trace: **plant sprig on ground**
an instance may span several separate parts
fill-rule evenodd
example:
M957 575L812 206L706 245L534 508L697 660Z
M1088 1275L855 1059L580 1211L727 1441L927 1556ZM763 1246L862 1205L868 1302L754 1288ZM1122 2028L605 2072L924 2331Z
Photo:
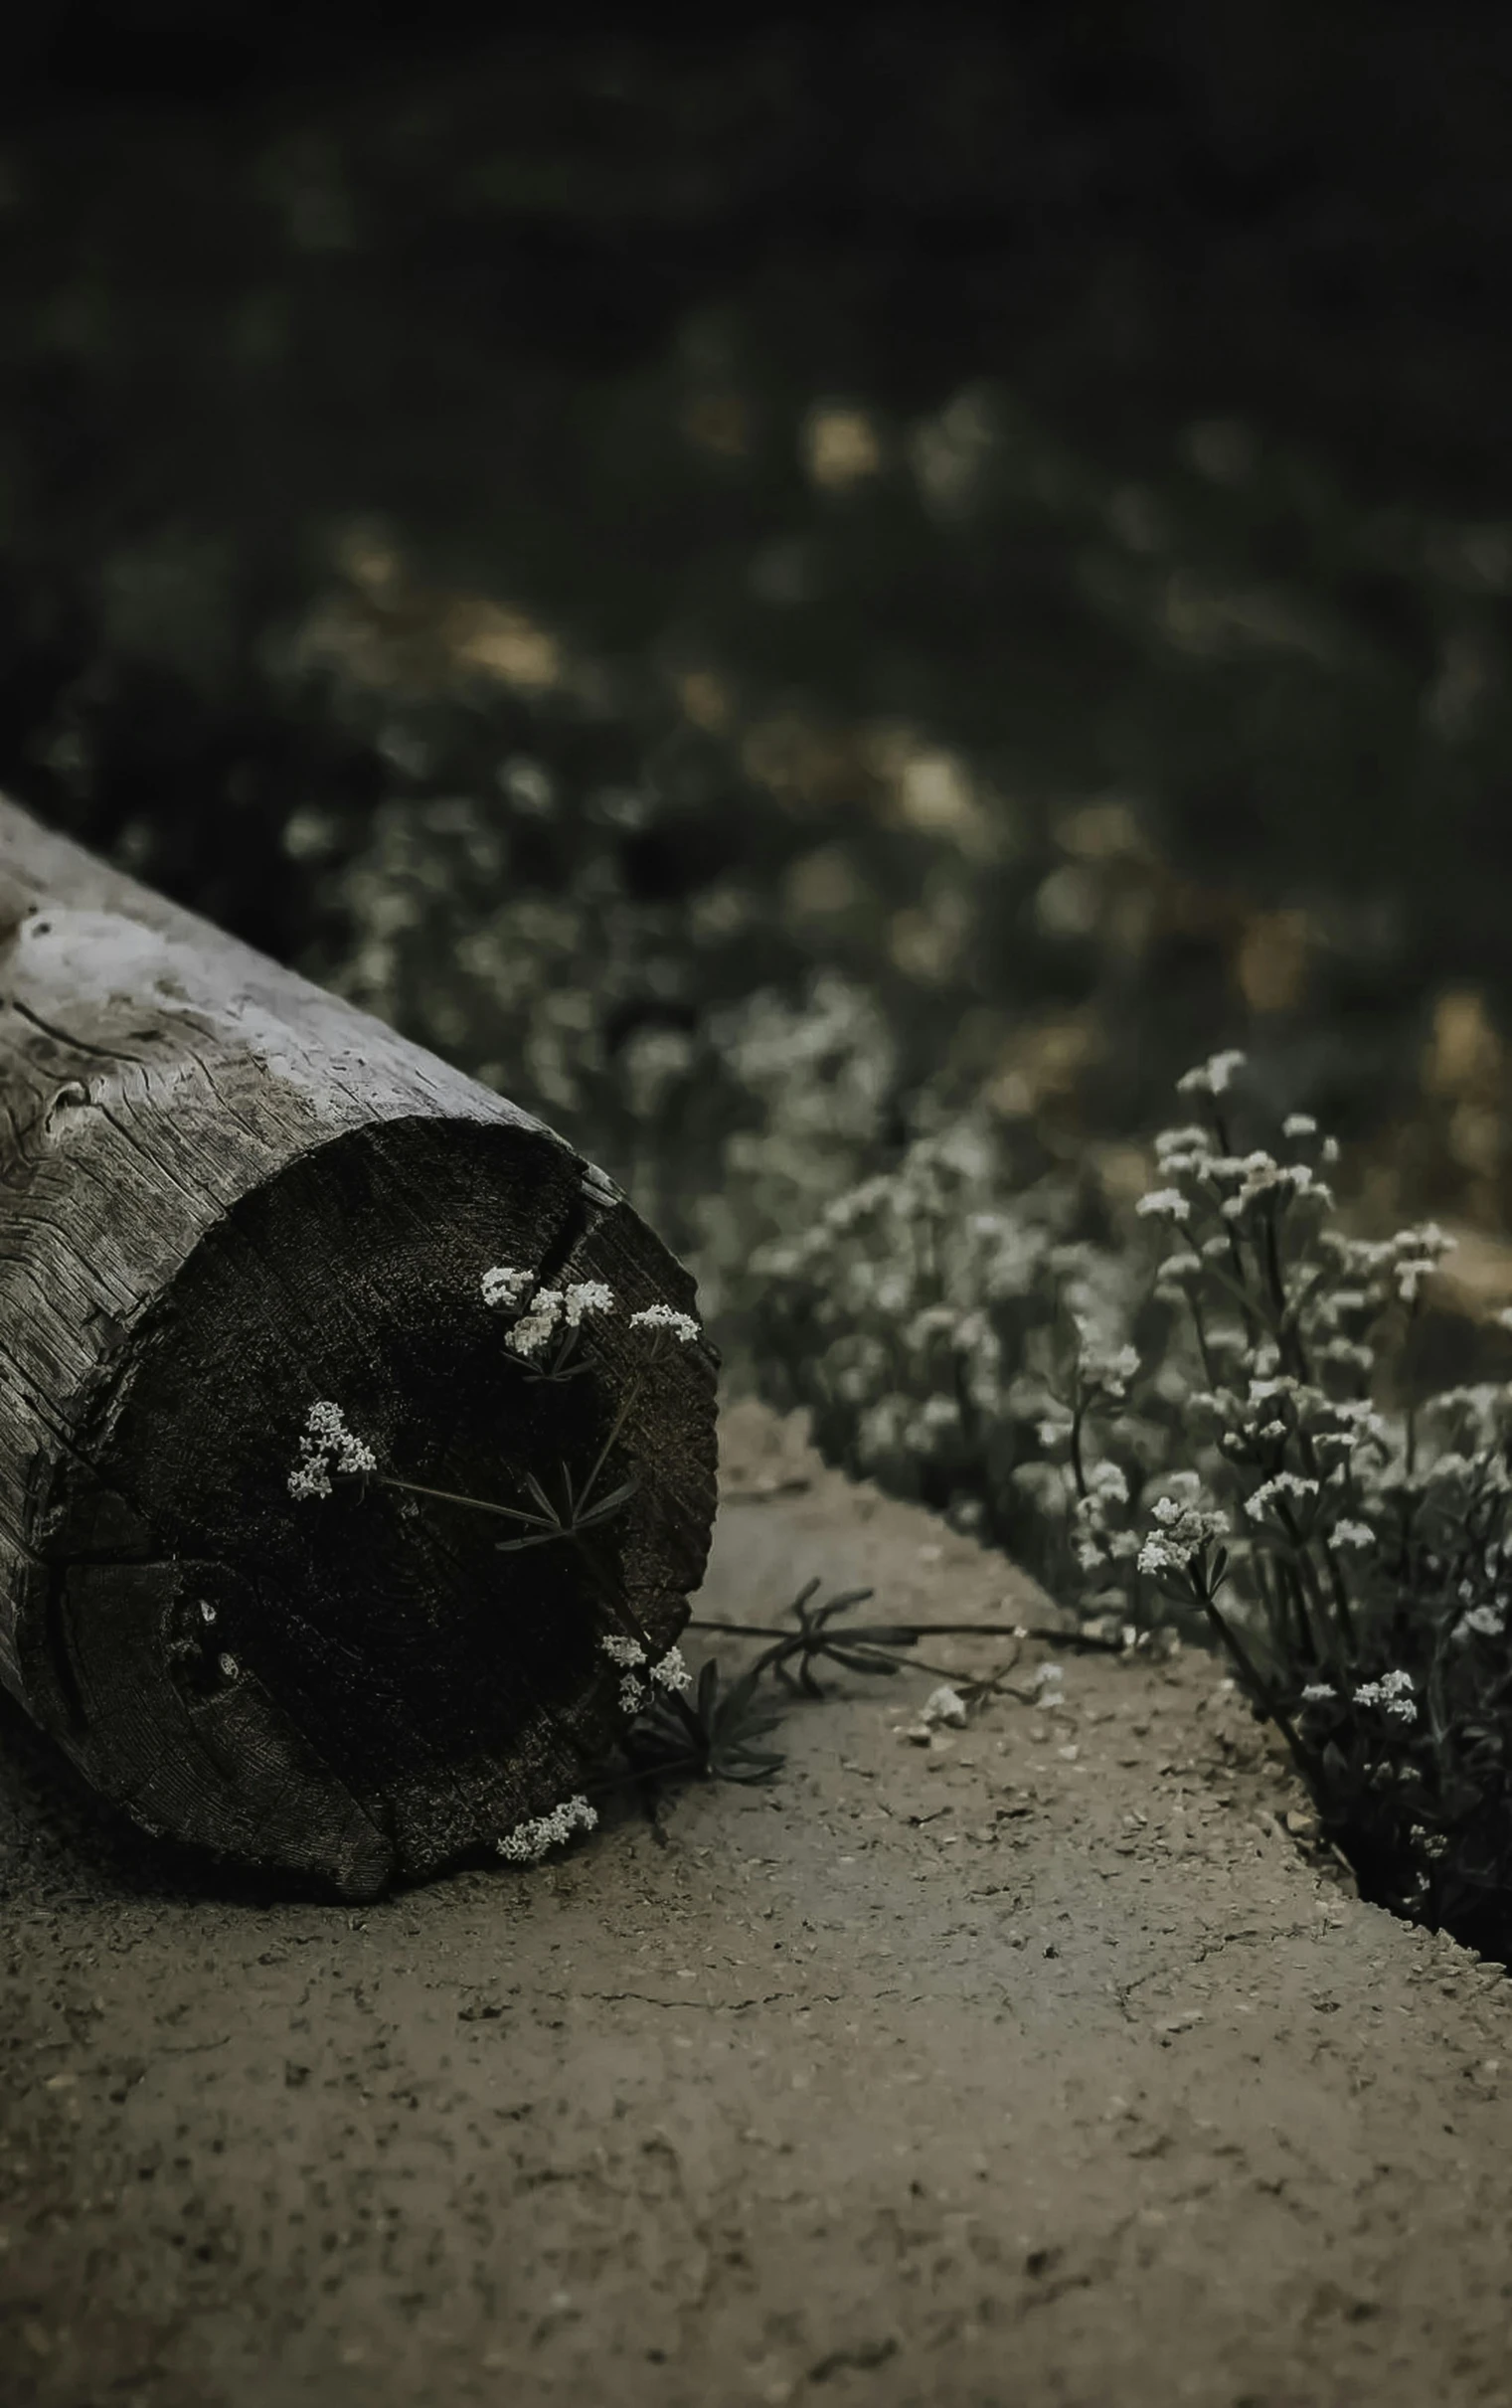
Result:
M634 1784L647 1793L679 1780L695 1778L751 1783L769 1780L786 1760L766 1742L779 1725L786 1702L825 1697L818 1669L886 1678L912 1668L947 1678L956 1705L963 1711L1005 1688L1024 1641L1033 1638L1117 1653L1124 1643L1094 1634L1038 1630L998 1623L858 1623L851 1618L874 1594L869 1587L842 1591L816 1604L822 1584L814 1578L795 1597L784 1622L773 1625L694 1618L689 1630L760 1644L742 1674L731 1680L716 1657L678 1694L653 1696L620 1742L619 1760L596 1786L601 1791ZM1008 1660L987 1674L967 1677L919 1655L919 1645L933 1636L991 1637L1008 1643ZM1029 1695L1040 1695L1046 1673L1058 1681L1058 1668L1044 1666Z

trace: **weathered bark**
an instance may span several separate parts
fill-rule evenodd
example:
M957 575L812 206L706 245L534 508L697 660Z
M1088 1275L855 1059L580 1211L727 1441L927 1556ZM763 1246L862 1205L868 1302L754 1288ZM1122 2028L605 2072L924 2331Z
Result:
M151 1829L363 1896L462 1855L574 1790L614 1733L618 1676L599 1648L607 1587L654 1651L674 1640L704 1568L714 1505L714 1355L705 1345L665 1349L637 1396L611 1461L636 1493L594 1536L598 1575L563 1543L499 1554L511 1524L369 1482L299 1501L286 1485L310 1403L335 1399L387 1470L435 1488L517 1502L519 1473L590 1462L639 1359L626 1313L657 1300L691 1310L693 1284L607 1179L541 1123L376 1022L148 892L0 801L0 1678L102 1793ZM603 1372L553 1385L528 1379L479 1293L482 1270L499 1263L613 1287L625 1309L593 1330Z

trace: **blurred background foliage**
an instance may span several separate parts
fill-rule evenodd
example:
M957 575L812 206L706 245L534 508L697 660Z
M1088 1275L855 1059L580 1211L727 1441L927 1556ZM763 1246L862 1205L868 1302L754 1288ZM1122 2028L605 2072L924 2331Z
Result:
M1463 4L966 12L909 7L808 23L728 15L700 38L580 13L500 36L443 7L410 30L342 11L125 6L29 18L0 102L0 784L139 874L352 994L532 1107L605 1162L694 1260L735 1335L751 1249L968 1106L993 1122L1012 1178L1067 1164L1126 1201L1171 1075L1222 1042L1250 1049L1262 1095L1338 1126L1363 1222L1430 1209L1462 1229L1461 1286L1485 1304L1512 1301L1507 1253L1512 498L1505 430L1512 329L1512 19Z

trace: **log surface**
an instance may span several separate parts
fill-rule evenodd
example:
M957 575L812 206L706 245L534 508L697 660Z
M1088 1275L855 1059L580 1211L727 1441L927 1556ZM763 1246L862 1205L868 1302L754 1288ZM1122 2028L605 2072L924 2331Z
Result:
M388 1470L464 1494L508 1499L520 1471L589 1462L636 1361L624 1314L654 1300L692 1309L692 1283L603 1175L533 1118L364 1015L141 887L0 801L0 1677L96 1786L151 1828L362 1895L459 1856L574 1790L612 1734L617 1679L598 1648L606 1609L561 1545L500 1556L500 1522L370 1485L315 1502L290 1498L286 1481L309 1403L334 1398ZM624 1624L657 1649L674 1638L703 1570L714 1506L714 1356L700 1345L659 1364L637 1398L614 1461L638 1491L604 1535ZM611 1285L624 1308L603 1330L603 1373L556 1385L526 1379L480 1296L480 1273L496 1262Z

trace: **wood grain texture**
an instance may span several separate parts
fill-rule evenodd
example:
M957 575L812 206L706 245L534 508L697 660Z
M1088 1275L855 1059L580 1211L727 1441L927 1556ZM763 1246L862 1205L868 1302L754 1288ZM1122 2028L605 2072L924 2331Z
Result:
M521 1470L588 1463L642 1356L624 1314L654 1300L692 1309L693 1284L608 1180L543 1124L371 1019L163 901L0 801L0 1678L101 1791L151 1828L360 1896L459 1857L576 1787L613 1733L617 1679L598 1648L606 1607L561 1546L500 1556L498 1521L369 1484L317 1501L291 1499L286 1481L309 1403L335 1398L387 1469L433 1486L508 1500ZM672 1350L639 1388L613 1462L638 1490L600 1540L631 1627L658 1649L674 1639L703 1571L714 1510L714 1355L703 1345ZM626 1309L602 1330L603 1375L554 1386L525 1378L480 1296L481 1270L499 1262L611 1285Z

